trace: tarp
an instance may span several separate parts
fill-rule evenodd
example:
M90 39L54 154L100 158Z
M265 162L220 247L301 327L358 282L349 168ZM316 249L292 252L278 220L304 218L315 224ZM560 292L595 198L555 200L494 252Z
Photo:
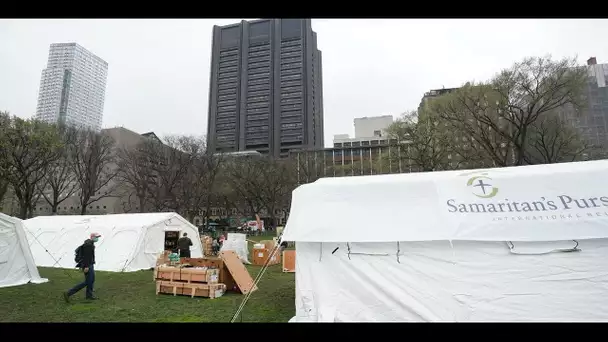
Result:
M455 171L333 178L324 178L312 183L298 187L293 193L290 215L282 239L287 241L336 242L440 241L445 240L504 241L539 241L602 238L608 237L608 183L605 179L608 172L608 160L467 171Z
M180 235L186 232L193 243L191 250L192 257L202 257L202 249L198 229L176 213L138 213L136 214L94 215L77 216L73 215L41 216L24 221L28 240L31 250L37 265L47 267L75 268L74 251L80 245L89 237L90 233L96 232L102 235L96 246L96 269L104 271L134 271L153 268L156 264L157 257L163 252L164 248L165 231L181 231Z
M302 322L383 321L608 321L608 266L604 261L608 256L608 183L604 180L608 171L608 161L587 162L477 170L334 178L322 179L293 191L292 207L282 240L296 242L296 316L292 321Z
M0 213L0 288L25 284L29 282L37 284L47 282L48 280L40 277L27 241L25 232L20 219L14 218Z

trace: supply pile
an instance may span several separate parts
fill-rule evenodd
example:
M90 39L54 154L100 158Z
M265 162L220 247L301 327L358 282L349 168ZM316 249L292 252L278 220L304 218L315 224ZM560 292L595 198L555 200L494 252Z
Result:
M154 278L156 282L156 295L163 293L177 295L187 295L193 297L219 298L227 291L231 291L246 294L257 289L254 285L251 277L236 253L232 251L222 251L219 257L191 258L181 258L178 264L170 266L169 253L163 253L157 262L154 274Z

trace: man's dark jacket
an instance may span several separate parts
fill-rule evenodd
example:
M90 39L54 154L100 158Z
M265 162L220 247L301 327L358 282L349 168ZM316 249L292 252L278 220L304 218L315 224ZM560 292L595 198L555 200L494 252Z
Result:
M91 239L86 239L81 247L81 253L82 257L81 261L77 264L76 268L84 268L89 267L95 264L95 246L92 240Z
M190 238L186 237L183 237L179 239L177 243L178 249L182 250L183 251L188 251L190 250L190 246L194 245L193 244Z

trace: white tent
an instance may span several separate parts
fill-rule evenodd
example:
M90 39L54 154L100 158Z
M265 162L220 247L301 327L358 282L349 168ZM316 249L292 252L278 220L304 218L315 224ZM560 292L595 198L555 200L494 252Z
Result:
M24 221L29 243L37 265L47 267L75 268L74 251L80 245L94 232L101 234L100 240L96 245L96 270L109 271L134 271L153 268L159 255L164 251L165 231L181 231L180 235L186 232L192 241L191 252L191 257L202 257L202 248L199 236L198 229L176 213L142 213L140 214L126 214L83 216L68 215L62 216L40 216Z
M46 282L49 280L40 277L27 241L25 232L20 219L14 218L0 213L0 288L5 287L21 285L31 282L37 284Z
M292 207L282 240L296 242L296 321L608 321L608 222L608 161L585 162L467 171L456 171L321 179L293 191Z

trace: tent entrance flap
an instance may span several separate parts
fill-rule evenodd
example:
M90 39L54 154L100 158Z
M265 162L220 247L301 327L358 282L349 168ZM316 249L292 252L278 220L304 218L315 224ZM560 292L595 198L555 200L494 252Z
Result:
M176 230L172 229L173 230L165 230L164 249L170 251L174 251L177 247L177 242L179 238L180 234L180 230Z

